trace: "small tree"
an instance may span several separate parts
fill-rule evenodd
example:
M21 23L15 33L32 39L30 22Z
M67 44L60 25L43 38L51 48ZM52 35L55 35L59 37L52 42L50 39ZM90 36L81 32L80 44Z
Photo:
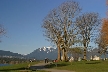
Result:
M76 47L72 48L69 48L68 51L74 58L76 60L78 60L79 56L80 54L81 56L83 49L82 51L81 47Z
M108 19L103 19L102 28L99 36L96 41L96 42L98 45L99 49L98 54L99 52L100 56L103 54L104 54L106 59L106 54L108 47Z

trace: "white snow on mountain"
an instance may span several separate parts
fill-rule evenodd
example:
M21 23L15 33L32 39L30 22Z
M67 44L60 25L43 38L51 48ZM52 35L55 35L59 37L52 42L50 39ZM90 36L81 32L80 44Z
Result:
M46 51L46 47L43 47L43 50Z
M57 48L52 48L52 46L47 46L49 47L45 47L39 48L39 51L44 51L48 52L49 51L50 52L55 51L53 50Z
M50 45L49 47L45 47L48 48L49 51L52 47Z
M49 46L47 47L44 46L44 47L39 48L35 50L26 56L33 58L31 57L39 59L44 59L46 57L50 59L55 59L57 56L57 49L53 47Z

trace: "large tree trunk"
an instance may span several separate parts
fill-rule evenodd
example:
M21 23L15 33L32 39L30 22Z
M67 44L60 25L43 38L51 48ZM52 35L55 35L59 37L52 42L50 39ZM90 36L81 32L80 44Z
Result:
M67 51L65 49L65 61L69 60L68 59L67 55Z
M65 49L63 49L62 52L62 61L65 61Z
M83 59L86 60L86 56L88 55L86 55L88 44L86 40L84 42L84 55Z
M62 53L63 61L67 61L68 59L67 55L67 51L64 49L63 48Z
M84 60L86 60L86 54L87 48L86 41L84 41Z
M57 60L60 61L61 59L61 54L60 49L60 45L59 44L57 45L58 51L58 55Z
M86 60L86 52L87 48L88 47L84 46L84 58L83 56L84 60Z

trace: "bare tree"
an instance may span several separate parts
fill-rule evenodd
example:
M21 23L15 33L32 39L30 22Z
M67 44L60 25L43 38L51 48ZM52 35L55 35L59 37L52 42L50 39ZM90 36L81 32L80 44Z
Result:
M67 48L68 48L72 45L73 37L75 37L75 30L76 28L74 24L75 24L75 18L77 17L81 10L81 8L80 8L78 3L74 1L67 1L69 2L65 2L59 6L59 7L52 10L44 19L42 27L44 28L44 33L45 31L44 35L48 38L48 41L50 41L56 45L58 49L58 60L60 60L60 51L62 48L63 52L63 60L66 60Z
M102 36L100 32L100 35L96 38L95 43L96 43L98 47L98 52L100 57L102 54L106 55L106 48L107 50L104 40L102 40Z
M103 54L104 54L106 59L106 54L108 47L108 19L106 18L104 19L103 20L102 26L100 32L100 33L97 39L96 38L96 42L98 45L99 51L97 52L101 55L100 56Z
M91 41L92 41L94 37L95 39L95 37L98 33L98 28L99 28L101 24L101 20L98 15L98 13L85 13L83 14L76 19L76 24L79 29L79 33L81 36L82 42L83 40L84 52L84 57L83 57L85 61L86 59L86 53L88 45L90 42Z
M98 45L98 52L100 55L100 57L103 53L105 56L106 59L106 54L108 47L106 43L106 40L104 40L102 35L100 35L99 39L98 37L96 42Z

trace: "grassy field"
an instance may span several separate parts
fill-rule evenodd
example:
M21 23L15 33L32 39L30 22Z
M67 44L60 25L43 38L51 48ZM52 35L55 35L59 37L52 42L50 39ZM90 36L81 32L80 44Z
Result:
M77 72L108 72L108 61L82 61L78 62L71 62L73 63L67 62L61 62L57 63L57 67L56 68L56 64L47 65L46 67L49 68L53 68L60 69L69 70ZM47 71L39 70L35 71L27 70L26 68L29 63L20 63L22 64L17 64L13 65L0 67L0 72L49 72ZM37 63L39 62L34 62L30 63L30 65L32 65Z
M62 62L58 63L57 67L54 65L56 64L48 65L45 67L51 68L62 69L67 70L71 70L77 72L108 72L108 61L82 61L80 62L71 62L73 63L67 62Z
M27 66L30 64L31 65L33 65L40 62L30 62L32 63L24 63L16 64L8 66L4 66L0 67L0 72L48 72L46 71L40 70L34 71L27 69Z

